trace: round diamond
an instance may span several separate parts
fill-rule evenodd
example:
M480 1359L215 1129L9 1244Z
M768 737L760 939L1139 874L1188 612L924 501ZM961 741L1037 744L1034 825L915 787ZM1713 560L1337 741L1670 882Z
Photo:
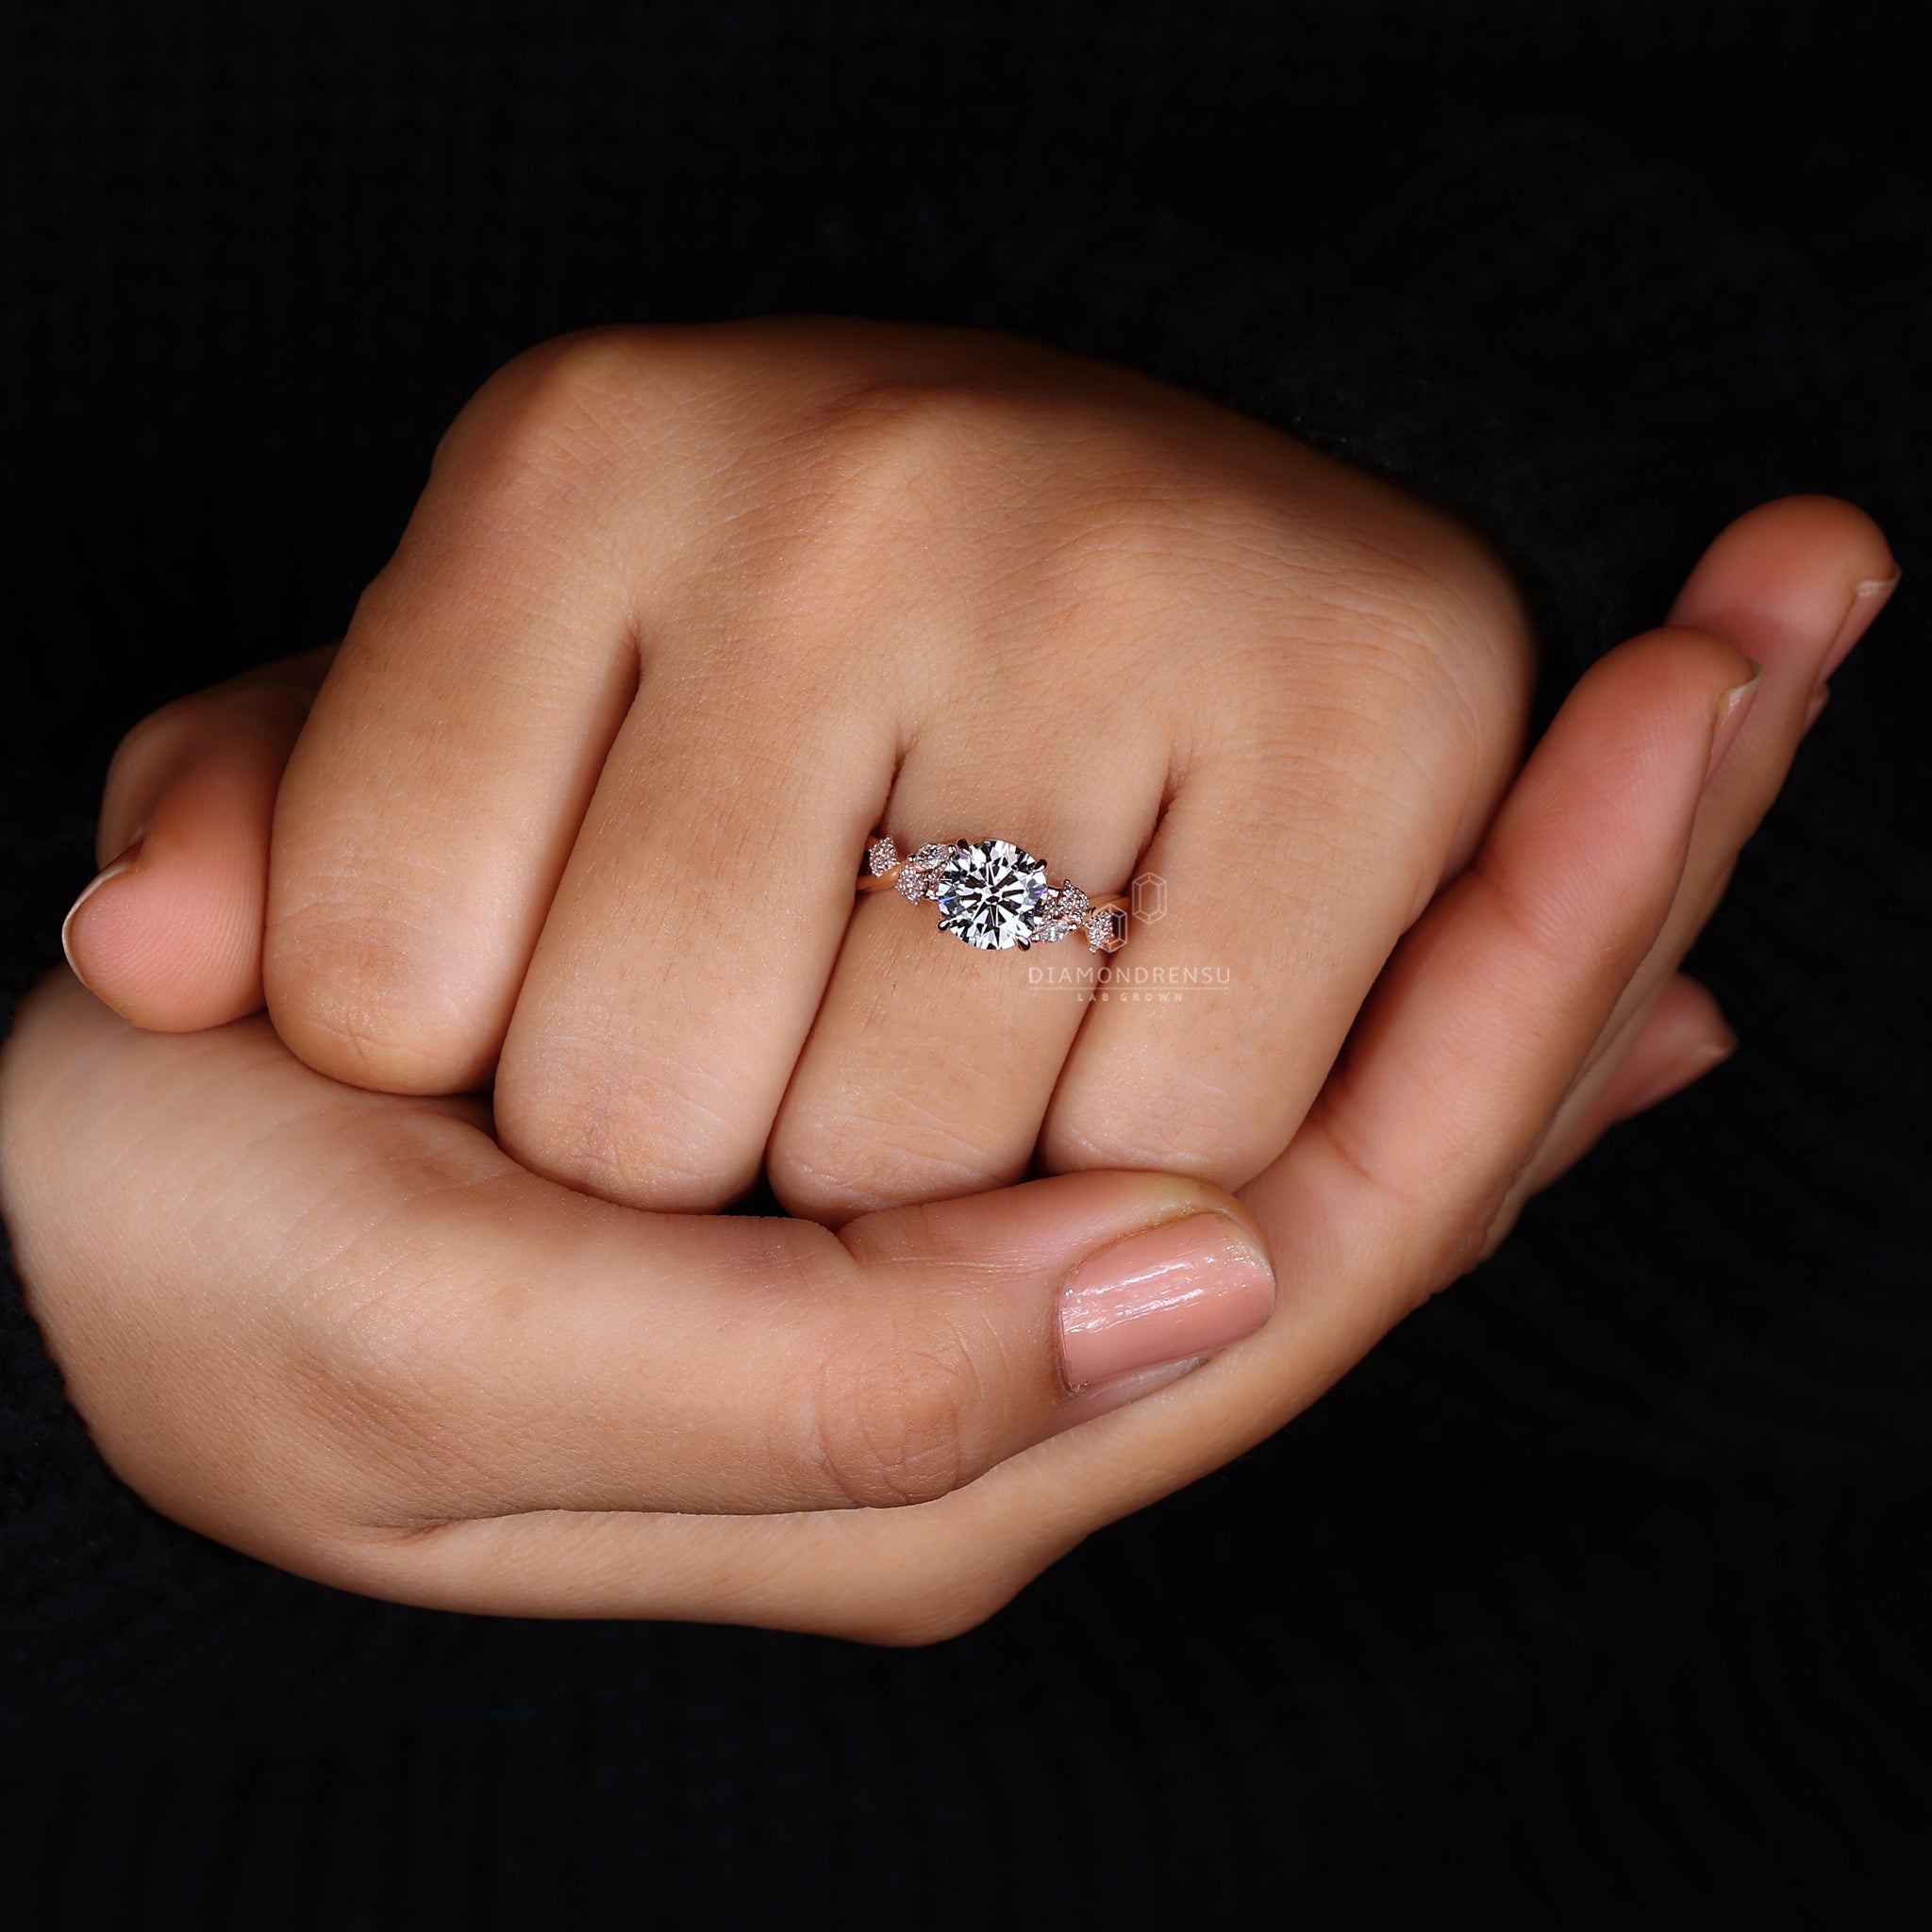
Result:
M1008 841L961 841L950 853L938 879L941 927L979 949L1004 949L1029 944L1042 923L1047 884L1044 864Z

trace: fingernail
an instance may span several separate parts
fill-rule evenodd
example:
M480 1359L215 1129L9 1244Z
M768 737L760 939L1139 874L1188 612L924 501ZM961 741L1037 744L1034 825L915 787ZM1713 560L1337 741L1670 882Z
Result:
M1830 702L1831 692L1828 685L1820 685L1811 697L1805 721L1801 729L1801 738L1809 733Z
M1234 1222L1223 1214L1209 1212L1169 1223L1094 1254L1073 1274L1061 1292L1058 1320L1061 1369L1066 1387L1076 1391L1151 1368L1209 1355L1253 1332L1266 1322L1274 1305L1274 1277L1266 1257Z
M72 941L73 928L79 912L102 888L130 870L139 858L144 841L143 834L138 834L122 854L102 868L77 897L63 920L60 934L62 949L71 969L85 985L88 977L75 956Z
M1896 571L1889 577L1866 580L1857 584L1851 608L1817 675L1817 682L1821 685L1832 675L1883 608L1901 580L1903 573Z
M1763 680L1763 668L1752 661L1754 675L1749 680L1722 693L1716 703L1714 727L1707 771L1707 785L1735 741Z
M1654 1107L1700 1079L1731 1058L1739 1047L1737 1038L1727 1033L1722 1040L1707 1041L1681 1057L1639 1093L1624 1102L1618 1118L1625 1121Z

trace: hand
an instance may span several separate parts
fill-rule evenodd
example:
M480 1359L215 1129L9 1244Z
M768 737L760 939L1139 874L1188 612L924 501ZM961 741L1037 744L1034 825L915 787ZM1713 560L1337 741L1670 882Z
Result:
M1288 1145L1394 941L1472 852L1518 758L1532 658L1520 600L1491 552L1447 515L1224 410L1125 372L968 332L796 323L605 333L549 345L503 371L458 419L396 558L366 595L279 785L261 982L248 935L262 918L257 836L319 658L222 693L248 725L226 791L189 754L208 714L172 707L117 759L102 821L107 858L146 824L141 856L78 908L69 940L89 985L145 1025L208 1024L266 1005L281 1038L316 1071L391 1093L458 1093L491 1083L501 1145L532 1171L627 1206L701 1212L740 1197L763 1169L789 1211L823 1221L995 1188L1037 1170L1158 1169L1239 1188ZM1079 937L1021 958L959 946L891 894L852 908L867 833L885 824L908 851L935 837L1011 837L1097 896L1148 867L1167 879L1170 916L1138 929L1124 967L1226 982L1174 1002L1092 1004L1027 972L1093 962Z
M1064 1283L1106 1313L1090 1264L1139 1230L1206 1232L1206 1269L1174 1268L1182 1309L1255 1309L1241 1208L1187 1181L1096 1172L854 1221L837 1237L807 1224L635 1213L528 1176L487 1140L477 1102L377 1097L305 1071L258 1022L179 1039L136 1032L63 978L30 1000L0 1067L0 1191L36 1316L105 1455L152 1502L213 1536L343 1587L420 1603L509 1614L698 1616L912 1642L970 1627L1089 1531L1239 1454L1307 1404L1407 1311L1500 1239L1522 1197L1675 1071L1681 1027L1643 1019L1698 1006L1673 971L1785 772L1827 669L1869 618L1891 564L1870 524L1840 506L1796 502L1747 517L1700 564L1674 614L1722 631L1764 665L1760 685L1731 645L1691 629L1638 639L1589 674L1511 791L1474 865L1406 938L1296 1142L1243 1195L1274 1257L1279 1307L1265 1327L1180 1379L1118 1382L1096 1396L1067 1390L1055 1328Z

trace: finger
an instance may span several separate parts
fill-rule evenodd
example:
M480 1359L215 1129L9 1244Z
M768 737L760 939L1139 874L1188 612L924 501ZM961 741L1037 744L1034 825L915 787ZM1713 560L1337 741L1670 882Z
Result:
M1366 508L1382 538L1374 557L1320 553L1296 558L1295 579L1312 586L1273 626L1303 641L1294 687L1271 707L1267 692L1216 691L1209 676L1191 679L1204 703L1185 761L1187 774L1142 864L1160 904L1140 906L1131 946L1089 1011L1054 1099L1041 1145L1046 1167L1163 1166L1239 1188L1281 1154L1324 1080L1365 995L1398 941L1450 873L1466 862L1519 760L1532 659L1524 612L1507 575L1387 491Z
M334 652L330 646L280 661L169 705L144 720L124 740L109 769L96 844L103 868L78 898L63 923L62 941L71 966L97 996L136 1025L165 1032L216 1026L258 1009L262 1003L261 955L271 828L277 783Z
M1280 1162L1244 1191L1275 1252L1282 1299L1267 1327L1173 1386L1010 1458L979 1481L915 1509L724 1523L715 1518L528 1517L451 1526L427 1543L372 1552L366 1559L385 1594L533 1612L557 1602L558 1574L571 1571L573 1615L697 1614L898 1642L926 1641L971 1627L1083 1536L1240 1455L1317 1397L1398 1318L1478 1254L1512 1173L1533 1147L1674 892L1722 694L1748 674L1737 653L1709 638L1675 632L1639 640L1605 659L1579 685L1499 814L1478 862L1407 938L1364 1016L1338 1081Z
M771 1136L767 1166L774 1191L791 1211L835 1225L898 1202L952 1198L1010 1183L1025 1172L1082 1008L1032 984L1020 952L969 946L939 928L939 908L883 891L859 903ZM1052 759L1030 758L1015 730L1014 772L956 756L977 718L962 704L906 764L888 817L909 854L928 842L1005 838L1040 861L1052 884L1072 876L1097 899L1124 881L1158 812L1166 758L1158 745L1118 738L1108 769L1076 803L1052 783ZM1081 936L1026 953L1027 963L1065 955L1096 958Z
M1617 1048L1629 1038L1711 915L1742 849L1783 784L1828 677L1875 617L1899 577L1882 534L1865 514L1836 499L1802 496L1762 506L1736 521L1709 546L1674 607L1674 621L1695 623L1724 637L1762 667L1761 680L1743 708L1730 718L1720 762L1701 802L1678 892L1649 956L1637 971L1551 1130L1551 1146L1563 1150L1582 1132L1615 1073ZM1533 1163L1517 1190L1519 1200L1562 1169L1561 1156Z
M892 720L866 679L841 683L849 657L783 623L761 630L772 649L684 628L659 644L611 753L518 997L494 1085L502 1143L533 1171L626 1206L693 1213L740 1197L757 1178L782 1097L848 927L858 858L891 779L897 747Z
M1396 955L1305 1132L1280 1168L1249 1191L1271 1228L1330 1187L1324 1205L1354 1194L1362 1214L1408 1218L1409 1261L1385 1286L1384 1323L1458 1273L1487 1248L1505 1199L1656 936L1675 896L1724 699L1749 679L1751 668L1730 645L1694 631L1661 631L1631 641L1592 668L1562 708L1505 805L1473 870L1446 893Z
M1702 1078L1730 1058L1738 1045L1713 996L1694 980L1675 974L1651 1001L1607 1036L1611 1043L1601 1055L1602 1080L1591 1086L1587 1102L1574 1108L1568 1101L1521 1184L1526 1193L1536 1192L1566 1173L1614 1125L1645 1111Z
M414 1530L459 1518L561 1509L756 1511L898 1506L951 1491L1030 1443L1144 1391L1146 1372L1207 1357L1268 1318L1273 1280L1244 1211L1217 1191L1158 1175L1087 1174L858 1222L841 1238L803 1222L641 1215L529 1176L446 1104L416 1104L346 1090L295 1062L261 1021L175 1041L131 1031L66 979L41 993L8 1055L4 1169L23 1268L77 1403L115 1468L173 1516L311 1572L318 1524ZM56 1241L33 1205L53 1195L79 1243ZM85 1125L92 1156L82 1173L58 1157Z
M1254 491L1216 498L1185 542L1164 525L1165 506L1117 510L1103 545L1074 517L1042 506L1024 525L1039 548L1017 573L1029 602L987 611L963 675L924 723L892 791L891 828L904 850L960 836L1008 838L1093 896L1119 891L1141 863L1163 876L1170 912L1159 921L1143 893L1127 954L1095 956L1078 934L1028 951L982 953L947 943L888 894L861 905L772 1139L769 1172L788 1207L829 1221L900 1200L956 1194L1009 1181L1038 1154L1049 1169L1158 1167L1236 1186L1282 1151L1389 950L1491 809L1514 758L1527 647L1520 607L1503 574L1471 564L1466 541L1378 482L1301 474L1320 460L1266 432L1231 437L1219 458L1254 476ZM1115 669L1068 719L1063 650L1069 627L1099 625ZM1323 516L1255 508L1311 501L1319 485ZM1381 533L1372 557L1344 533L1357 524ZM1284 638L1296 641L1296 676L1277 675Z
M869 627L874 687L899 709L902 760L873 808L908 856L929 844L1004 841L1035 858L1047 884L1071 878L1094 898L1114 891L1157 824L1170 763L1174 654L1143 584L1116 557L1137 551L1135 510L1108 496L1101 530L1094 499L1108 495L1065 452L1091 444L1060 410L1005 410L983 404L908 425L916 490L896 490L861 548L875 566L853 590L847 628ZM1018 948L983 949L939 931L939 909L880 891L853 910L847 875L847 937L772 1131L766 1167L778 1198L793 1211L833 1224L900 1202L955 1197L1011 1182L1026 1169L1080 1009L1033 991ZM1103 626L1112 675L1070 691L1065 643L1082 626ZM1024 957L1087 950L1084 936ZM903 449L889 475L908 475Z
M1024 1167L1067 1037L1058 1015L981 1003L1004 961L963 960L896 903L868 906L853 923L853 882L865 839L890 800L894 822L1041 831L1061 866L1082 863L1086 848L1030 808L1064 753L1064 691L1017 688L1041 655L1011 579L1029 582L1028 558L990 572L983 560L1009 538L1016 490L1041 513L1018 527L1043 551L1067 520L1022 460L997 463L998 490L980 488L981 444L1010 455L978 422L873 397L815 454L787 432L802 462L779 516L746 513L727 550L672 593L634 708L611 756L521 994L497 1078L498 1124L522 1158L543 1173L630 1205L692 1210L731 1199L765 1166L783 1203L830 1223L907 1200L954 1195L1014 1178ZM981 726L972 766L979 784L938 797L925 787L935 740L959 736L970 709ZM904 1069L908 1038L922 1049L917 1078L880 1081L875 1068ZM1113 843L1143 835L1141 813L1113 813ZM977 1133L982 1108L998 1115L989 1142Z
M308 1063L344 1080L394 1091L452 1092L482 1083L494 1062L514 999L603 760L631 698L645 616L632 605L632 587L650 575L649 556L634 540L655 505L638 503L639 525L586 509L586 477L603 440L636 428L636 411L596 392L610 372L595 345L565 340L519 358L485 387L453 429L394 559L366 592L286 775L276 818L264 975L269 1008L280 1033Z
M1604 1123L1609 1124L1631 1119L1688 1087L1731 1057L1738 1043L1712 994L1697 981L1679 973L1668 980L1638 1024L1600 1098Z
M308 1063L344 1080L398 1092L448 1092L481 1085L490 1074L605 761L630 708L644 659L724 583L758 578L797 595L796 523L774 534L758 511L772 449L798 435L798 408L836 414L854 379L850 360L821 355L809 325L766 331L803 348L760 383L743 379L742 329L598 329L541 346L495 375L454 425L396 557L366 594L285 780L277 814L264 978L270 1010L284 1037Z
M1770 691L1808 717L1816 698L1884 608L1902 577L1880 527L1865 512L1840 498L1797 495L1760 506L1740 517L1716 539L1694 570L1670 612L1672 623L1692 624L1733 641L1766 667Z

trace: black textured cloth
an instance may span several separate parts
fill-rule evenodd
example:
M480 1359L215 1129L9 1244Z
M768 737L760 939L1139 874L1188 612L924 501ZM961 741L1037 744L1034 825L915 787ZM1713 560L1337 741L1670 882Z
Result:
M333 635L398 533L438 433L490 369L530 341L582 324L806 309L1000 324L1171 376L1462 508L1516 559L1542 620L1548 686L1660 611L1702 543L1738 510L1792 490L1841 492L1878 516L1907 569L1695 958L1744 1041L1733 1064L1607 1144L1532 1209L1502 1255L1407 1324L1317 1408L1233 1469L1091 1541L983 1630L903 1654L738 1629L473 1620L375 1604L288 1577L161 1520L99 1462L9 1279L0 1281L0 1918L22 1928L1232 1924L1863 1927L1927 1923L1926 1390L1932 1316L1912 1195L1924 1081L1924 970L1906 938L1925 830L1928 300L1924 14L1749 0L1564 4L839 5L663 0L588 10L383 1L107 7L18 0L0 15L0 497L7 558L0 934L9 999L52 958L59 914L90 872L90 813L118 733L166 696Z

